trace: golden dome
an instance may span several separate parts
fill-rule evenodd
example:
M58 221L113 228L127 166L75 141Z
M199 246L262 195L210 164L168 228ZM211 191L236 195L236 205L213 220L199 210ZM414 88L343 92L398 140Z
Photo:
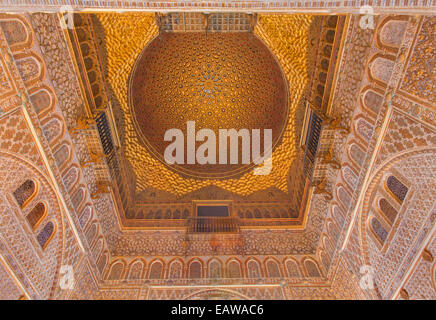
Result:
M213 129L218 139L218 129L250 129L272 129L272 142L275 147L280 140L288 119L288 101L287 83L278 62L262 41L251 33L161 33L142 52L136 62L130 77L129 92L130 105L136 130L141 142L154 157L165 163L163 157L165 149L170 143L164 141L165 132L169 129L178 128L184 133L186 142L186 121L195 121L197 131L203 128ZM208 164L204 165L194 164L174 165L168 166L182 174L199 178L214 178L233 177L249 170L253 164L241 164L241 155L239 155L239 164Z

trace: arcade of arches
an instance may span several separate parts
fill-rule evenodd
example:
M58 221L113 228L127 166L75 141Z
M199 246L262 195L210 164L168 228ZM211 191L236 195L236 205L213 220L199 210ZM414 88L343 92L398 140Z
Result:
M0 283L0 299L436 299L436 43L436 17L428 14L436 9L422 2L390 7L390 1L374 4L374 15L364 16L348 2L338 2L337 12L323 13L316 3L303 0L277 2L281 13L261 4L268 1L213 1L198 9L194 1L189 11L174 2L170 13L160 1L128 3L123 1L75 6L75 12L59 12L59 7L71 1L54 1L49 10L42 10L42 0L23 1L15 8L0 3ZM169 164L164 161L165 131L177 127L187 136L186 121L195 121L197 133L206 127L217 133L221 129L272 129L272 169L269 174L255 175L253 163L199 164ZM236 153L240 160L244 155L242 143Z

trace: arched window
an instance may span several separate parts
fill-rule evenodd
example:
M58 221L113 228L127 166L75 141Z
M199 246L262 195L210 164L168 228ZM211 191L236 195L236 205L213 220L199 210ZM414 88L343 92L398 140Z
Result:
M95 221L89 228L86 232L85 235L89 245L91 245L97 233L97 224Z
M330 258L324 253L326 252L321 251L320 255L320 259L324 266L326 271L328 271L328 270L330 266Z
M172 214L170 209L169 209L165 212L164 219L170 219L172 218Z
M214 260L216 261L211 261L209 264L209 278L221 278L221 265L218 261Z
M370 227L374 235L380 243L384 243L387 237L388 233L379 220L374 217L372 217L370 221Z
M310 277L320 277L321 275L319 271L318 267L315 262L314 262L310 260L305 260L304 264L308 275Z
M298 266L296 262L292 260L287 260L286 263L286 267L288 272L288 276L291 277L300 277L300 274Z
M324 248L326 252L330 258L333 258L334 250L333 246L332 246L330 241L328 237L325 236L324 239Z
M197 278L201 278L201 266L200 262L196 261L195 261L191 263L189 269L189 278L193 279Z
M231 278L241 278L241 276L240 263L234 260L228 264L228 277Z
M27 220L32 228L32 229L36 229L42 221L46 215L47 211L47 209L44 203L40 202L35 205L35 206L26 217Z
M95 260L96 262L97 260L97 259L100 254L100 253L103 249L104 244L103 243L103 239L101 236L96 243L95 242L94 246L91 251L93 256Z
M162 273L163 267L161 262L157 261L151 264L149 275L149 279L161 279L162 277Z
M179 261L173 261L170 266L169 273L169 278L172 279L177 279L182 278L182 270L183 272L182 263Z
M184 219L188 218L188 217L190 214L188 210L186 208L183 212L183 214L182 218Z
M51 221L47 223L37 236L37 240L43 249L47 246L49 242L52 238L54 234L55 230L55 226L53 222L51 222Z
M381 198L379 202L379 206L380 210L382 213L386 218L388 222L392 225L395 220L396 217L398 212L397 211L385 198Z
M142 261L136 261L131 265L129 274L128 278L131 279L141 279L141 277L144 265Z
M327 225L327 229L329 236L333 239L333 243L337 244L336 243L339 237L340 233L340 232L337 226L334 222L335 221L329 221Z
M118 262L114 264L113 264L110 270L110 272L108 276L108 280L116 280L121 279L122 274L124 270L124 265L122 262Z
M248 277L251 278L259 278L261 275L259 265L256 260L250 260L247 264Z
M33 199L37 192L36 183L32 180L27 180L14 191L14 196L20 207L23 208Z
M403 184L395 177L393 176L389 176L386 182L386 185L390 192L401 202L403 202L405 198L408 191L408 188Z
M82 229L85 228L85 227L91 216L92 212L92 210L90 206L86 206L79 218L79 223Z
M349 149L349 153L350 157L357 165L362 166L363 163L365 159L365 152L357 145L353 143L350 147Z
M155 217L153 218L158 219L162 219L162 212L163 211L159 210L155 213Z
M279 268L276 262L272 260L269 260L267 263L267 270L268 276L273 278L280 277L280 273Z
M105 253L101 255L97 263L97 267L101 275L102 273L103 275L103 272L107 262L107 254Z
M176 209L173 214L173 219L180 219L181 217L181 212L177 209Z

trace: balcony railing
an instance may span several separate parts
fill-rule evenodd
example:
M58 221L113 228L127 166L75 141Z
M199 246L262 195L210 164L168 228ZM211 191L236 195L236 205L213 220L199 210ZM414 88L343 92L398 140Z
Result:
M309 109L309 114L308 123L306 129L307 131L306 136L306 140L304 144L304 160L303 169L306 176L311 180L316 156L320 137L322 128L322 120L313 110Z
M188 219L188 233L192 234L195 233L239 233L239 222L238 218L230 217L194 217Z

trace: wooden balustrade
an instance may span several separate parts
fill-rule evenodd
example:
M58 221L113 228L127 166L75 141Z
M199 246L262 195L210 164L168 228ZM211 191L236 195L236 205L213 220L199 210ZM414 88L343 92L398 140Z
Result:
M232 217L195 217L189 218L188 225L188 233L239 233L239 219Z

